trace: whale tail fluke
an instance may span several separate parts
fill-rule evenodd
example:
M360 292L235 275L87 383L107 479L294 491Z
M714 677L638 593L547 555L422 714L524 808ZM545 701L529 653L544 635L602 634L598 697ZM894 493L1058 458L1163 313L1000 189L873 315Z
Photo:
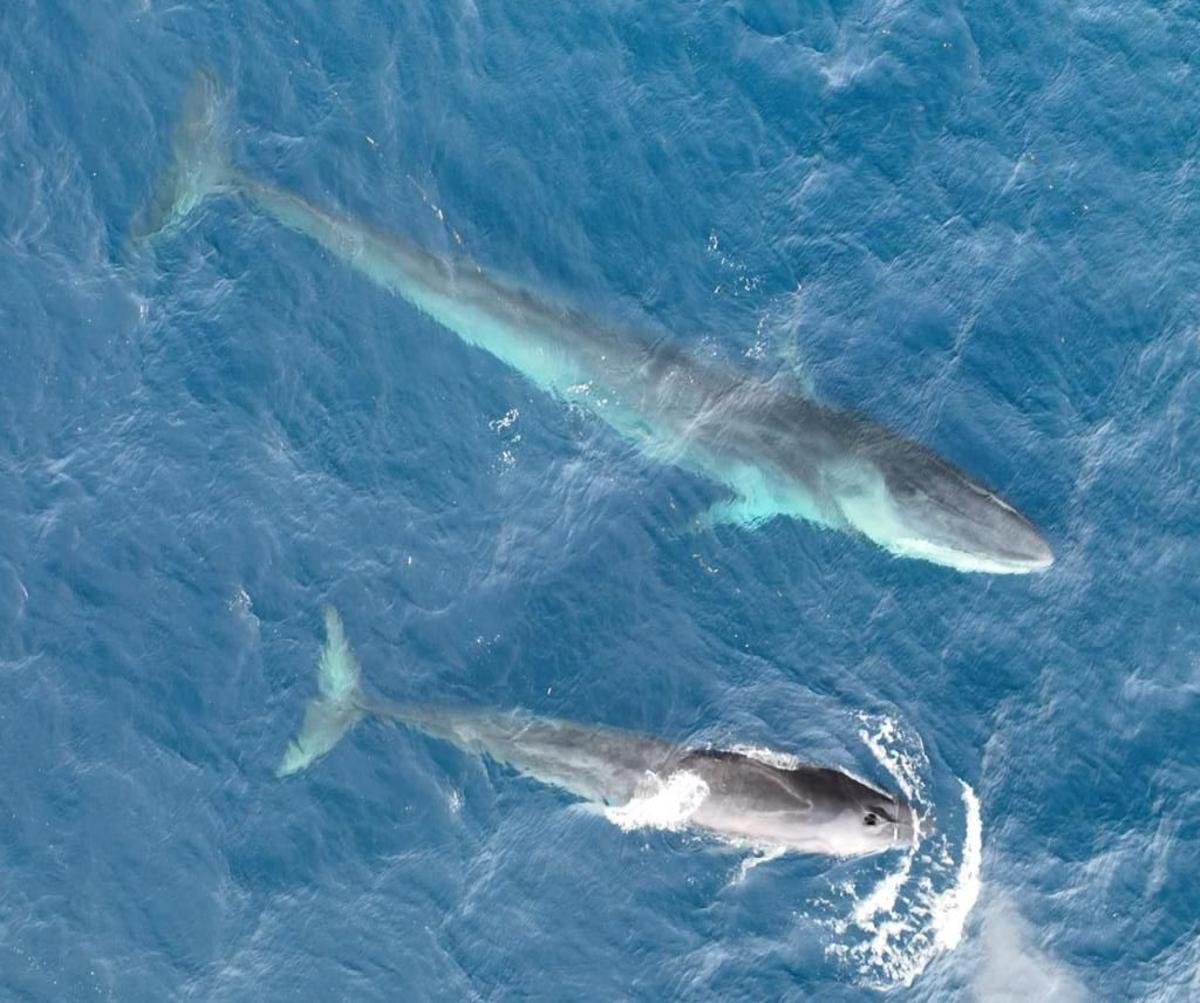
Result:
M337 743L366 713L360 681L360 667L349 646L340 615L332 606L323 606L326 638L317 666L318 695L307 706L300 733L289 743L275 774L282 778L301 771L333 748Z
M163 231L176 227L208 196L224 189L230 180L224 123L224 97L214 74L205 68L196 72L183 104L181 116L174 135L172 161L160 178L151 198L134 219L130 236L135 243L140 243Z

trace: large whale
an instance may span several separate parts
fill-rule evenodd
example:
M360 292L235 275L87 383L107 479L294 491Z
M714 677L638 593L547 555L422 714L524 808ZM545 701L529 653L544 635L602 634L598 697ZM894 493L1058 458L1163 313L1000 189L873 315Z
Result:
M346 215L331 211L233 168L224 152L220 93L211 75L200 74L188 97L175 139L173 162L134 233L143 236L176 226L211 192L236 192L283 225L308 237L468 342L492 354L549 393L587 408L650 455L698 473L723 486L729 494L702 521L755 525L781 515L865 536L894 555L919 558L964 571L1019 573L1044 570L1054 562L1050 547L1029 521L995 492L926 447L863 416L817 402L786 377L766 380L709 359L696 358L662 335L599 323L544 294L536 293L465 258L440 256Z
M540 717L524 713L382 702L368 698L361 687L360 668L349 646L340 617L332 607L324 607L326 638L318 663L318 694L308 705L299 734L289 742L276 773L280 778L296 774L327 753L359 721L373 715L448 741L466 752L485 756L597 806L627 807L639 798L684 779L692 796L684 824L726 840L763 848L840 856L864 855L916 843L921 822L904 800L839 770L809 765L782 766L758 757L734 751L679 746L648 735Z

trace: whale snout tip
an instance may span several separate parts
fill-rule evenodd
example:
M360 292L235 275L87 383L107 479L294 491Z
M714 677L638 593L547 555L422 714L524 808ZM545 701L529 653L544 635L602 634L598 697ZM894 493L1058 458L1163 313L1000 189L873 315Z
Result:
M1055 558L1052 550L1047 545L1043 553L1036 558L1031 564L1030 571L1040 572L1048 569L1055 563Z
M1024 537L1019 558L1014 562L1022 572L1041 572L1047 570L1054 564L1055 556L1049 544L1038 531L1030 528Z
M1054 564L1055 556L1051 547L1039 530L1022 515L1001 502L1003 509L1003 517L995 522L986 544L980 548L982 570L992 570L1003 573L1020 574L1043 572Z

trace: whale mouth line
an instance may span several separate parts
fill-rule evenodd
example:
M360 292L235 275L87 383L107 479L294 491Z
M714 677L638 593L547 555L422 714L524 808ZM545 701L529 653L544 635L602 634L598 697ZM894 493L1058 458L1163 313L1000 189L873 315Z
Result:
M998 574L1019 574L1044 571L1054 563L1054 556L1046 546L1044 555L1025 557L1007 557L964 550L947 545L934 543L926 539L909 537L895 540L886 548L896 555L919 557L963 571L970 571Z

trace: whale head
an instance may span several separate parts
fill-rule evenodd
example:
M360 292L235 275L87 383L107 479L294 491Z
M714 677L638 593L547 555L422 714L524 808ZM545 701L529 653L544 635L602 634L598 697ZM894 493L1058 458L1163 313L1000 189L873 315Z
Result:
M918 827L913 811L906 801L840 770L800 764L788 769L746 754L716 750L692 750L680 765L704 780L708 793L691 817L692 823L752 843L838 856L859 856L914 844Z
M839 771L833 771L836 775L835 783L837 810L829 824L833 840L848 854L870 854L913 844L919 831L919 824L911 806L903 799Z
M1019 574L1046 570L1054 561L1052 550L1037 529L1002 497L922 445L877 428L861 438L851 460L835 471L832 495L846 523L898 556L917 557L962 571Z

